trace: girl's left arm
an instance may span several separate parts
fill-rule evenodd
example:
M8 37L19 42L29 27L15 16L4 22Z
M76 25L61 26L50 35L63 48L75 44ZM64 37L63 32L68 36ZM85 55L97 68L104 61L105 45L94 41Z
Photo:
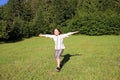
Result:
M64 39L65 37L69 37L69 36L80 32L78 31L74 31L76 32L70 32L66 34L63 34Z
M79 33L79 31L74 31L76 32L71 32L71 36L73 34Z

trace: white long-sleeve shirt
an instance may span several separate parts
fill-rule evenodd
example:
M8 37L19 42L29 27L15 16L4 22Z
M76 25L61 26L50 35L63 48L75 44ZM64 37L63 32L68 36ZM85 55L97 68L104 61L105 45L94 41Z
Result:
M70 36L72 33L70 32L66 34L61 34L57 36L55 35L46 34L45 37L48 37L53 39L55 43L55 48L56 50L61 49L65 49L64 42L63 44L63 39Z

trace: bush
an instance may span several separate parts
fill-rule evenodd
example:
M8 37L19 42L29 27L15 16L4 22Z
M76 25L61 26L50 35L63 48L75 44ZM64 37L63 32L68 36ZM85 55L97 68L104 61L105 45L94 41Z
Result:
M80 30L81 35L82 34L91 35L104 35L108 34L106 35L110 34L108 35L112 34L115 35L119 35L120 33L120 24L119 20L120 22L120 17L119 15L115 13L110 13L112 14L108 13L112 16L108 16L108 15L109 14L100 12L98 13L99 12L95 12L91 14L87 14L89 15L82 17L84 16L77 17L73 19L68 21L67 23L67 27L68 25L71 29L71 30L75 31L73 30Z
M8 32L10 31L7 31L7 26L6 21L1 20L0 23L0 39L2 40L10 38L9 37Z
M106 19L106 23L109 27L106 28L107 34L112 34L119 35L120 33L120 14L119 16L115 16L111 17L107 20Z

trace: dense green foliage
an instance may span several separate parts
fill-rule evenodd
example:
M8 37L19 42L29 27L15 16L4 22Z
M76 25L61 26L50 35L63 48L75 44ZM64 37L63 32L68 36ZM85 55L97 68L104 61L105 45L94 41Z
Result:
M119 35L120 33L120 1L118 0L9 0L8 4L0 7L0 39L7 40L20 39L24 37L29 37L37 35L40 33L51 33L53 29L53 28L58 27L64 32L72 31L76 30L80 30L81 35L82 34L93 35L99 35L112 34Z

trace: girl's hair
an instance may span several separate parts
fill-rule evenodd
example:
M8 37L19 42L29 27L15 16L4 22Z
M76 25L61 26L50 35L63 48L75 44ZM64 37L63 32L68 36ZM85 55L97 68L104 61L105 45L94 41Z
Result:
M59 34L62 34L61 30L59 28L54 28L53 33L54 35L54 30L57 29L59 32Z

